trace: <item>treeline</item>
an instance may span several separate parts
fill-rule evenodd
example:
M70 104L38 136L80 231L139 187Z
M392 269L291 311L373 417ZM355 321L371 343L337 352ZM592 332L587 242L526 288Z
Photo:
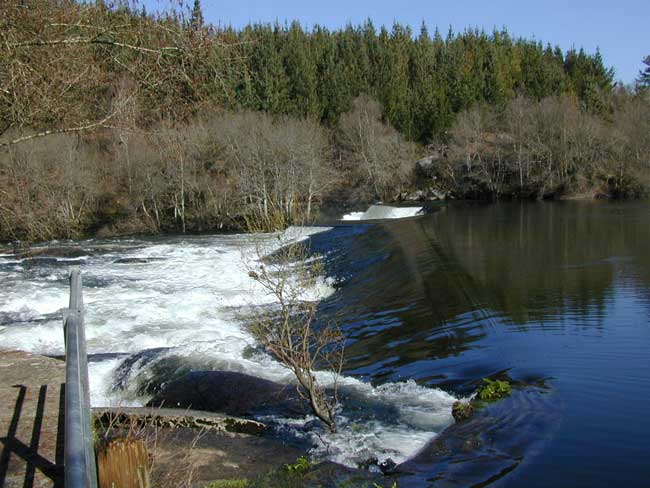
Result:
M457 198L540 197L576 192L633 195L645 192L648 167L647 120L648 102L641 89L636 94L614 87L612 71L605 67L599 53L560 49L534 41L512 38L506 31L430 34L424 26L416 36L407 26L376 27L370 22L333 31L317 26L307 31L298 24L252 25L240 30L205 25L198 1L165 14L150 14L135 2L76 2L72 0L5 0L0 25L0 239L46 239L100 233L187 231L242 228L252 220L268 230L311 217L320 202L390 200L441 195ZM414 164L429 153L428 165Z
M308 32L295 22L290 25L254 25L237 32L215 32L218 36L227 35L243 45L246 78L232 89L238 105L255 110L309 117L333 124L359 94L368 94L384 106L384 117L410 140L424 143L444 137L458 112L480 103L501 107L518 94L537 100L554 95L565 94L576 97L588 111L605 114L612 86L613 72L605 67L599 52L589 56L583 50L563 52L560 48L534 41L511 37L506 30L490 32L469 29L461 33L449 32L444 36L437 30L431 35L424 24L417 35L408 27L396 23L390 29L384 26L377 28L369 21L360 26L350 26L334 32L318 25Z

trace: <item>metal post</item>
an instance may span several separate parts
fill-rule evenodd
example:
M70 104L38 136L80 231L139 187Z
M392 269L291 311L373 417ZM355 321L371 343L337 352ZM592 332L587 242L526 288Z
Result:
M64 327L66 358L65 421L65 486L71 488L97 488L97 476L92 428L91 409L90 402L86 346L84 326L84 317L81 274L78 268L72 268L70 272L70 295L69 308L64 315Z

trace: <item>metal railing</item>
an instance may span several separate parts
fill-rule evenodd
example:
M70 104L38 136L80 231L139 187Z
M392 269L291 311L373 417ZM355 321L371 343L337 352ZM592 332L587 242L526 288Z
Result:
M97 475L93 437L87 361L81 274L78 268L71 268L70 273L70 292L69 309L65 311L63 319L64 325L66 370L65 399L65 444L64 448L65 456L64 460L65 482L66 488L97 488Z

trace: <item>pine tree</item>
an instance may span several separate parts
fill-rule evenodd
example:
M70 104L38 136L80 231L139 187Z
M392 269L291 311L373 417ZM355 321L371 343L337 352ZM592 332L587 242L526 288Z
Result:
M423 22L420 30L420 34L415 44L411 50L410 71L410 81L411 89L409 94L413 129L413 138L419 141L426 142L431 139L431 134L436 124L435 120L439 117L436 92L438 87L435 68L435 57L433 53L434 46L430 37L426 26Z
M643 64L647 66L645 69L640 71L637 81L638 86L645 88L650 88L650 55L643 58Z
M316 61L312 55L308 36L302 29L298 21L294 21L285 36L283 48L283 62L289 81L289 98L290 102L287 110L290 114L302 116L309 116L320 118L321 114L320 106L318 102L317 91L318 80L317 76Z
M194 3L191 15L191 19L190 23L193 30L201 30L204 24L204 20L202 11L200 3L200 0L194 0Z
M384 107L384 114L388 122L399 130L409 138L413 137L411 109L409 102L409 52L413 37L410 28L395 23L390 34L385 28L380 29L379 44L380 80L376 87L379 94L379 99Z
M314 40L317 46L318 55L316 62L316 70L318 81L316 88L319 102L322 111L321 116L322 120L332 125L336 123L340 114L350 109L350 102L343 73L335 39L324 27L317 27L314 33Z

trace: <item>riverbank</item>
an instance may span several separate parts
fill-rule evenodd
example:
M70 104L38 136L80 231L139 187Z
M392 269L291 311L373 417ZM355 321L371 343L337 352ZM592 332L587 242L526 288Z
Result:
M304 452L263 434L264 425L257 422L225 415L187 410L139 408L113 409L94 409L95 419L106 421L108 416L130 418L134 422L143 421L146 426L139 430L140 434L149 429L154 466L153 479L170 482L191 482L187 486L203 487L218 480L249 480L282 478L286 465L292 466ZM63 361L22 351L0 350L0 425L2 452L0 456L0 486L7 487L29 486L38 487L63 487L64 380L65 374ZM367 473L358 473L333 463L323 463L309 467L309 479L313 480L332 477L363 480L373 478ZM182 467L187 477L182 480L171 475ZM101 428L107 422L99 422L97 435L100 440L105 430Z

